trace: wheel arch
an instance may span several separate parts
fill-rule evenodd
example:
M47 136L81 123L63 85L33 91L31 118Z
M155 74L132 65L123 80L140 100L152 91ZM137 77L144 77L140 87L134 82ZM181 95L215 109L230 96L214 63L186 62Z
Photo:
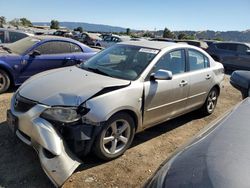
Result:
M210 91L215 88L218 92L218 97L220 94L220 86L217 84L213 86L210 90Z
M118 111L117 111L111 115L110 115L108 119L115 115L119 113L125 113L129 114L132 118L134 122L135 126L135 132L137 132L139 125L139 118L137 114L133 110L129 109L123 109Z

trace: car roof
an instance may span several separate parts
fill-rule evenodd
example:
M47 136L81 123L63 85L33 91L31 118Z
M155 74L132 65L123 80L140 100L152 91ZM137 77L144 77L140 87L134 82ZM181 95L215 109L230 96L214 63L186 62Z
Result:
M129 41L125 42L121 42L120 44L129 45L139 46L147 48L159 49L159 50L163 49L167 47L174 46L190 46L188 45L182 44L178 44L173 42L169 42L153 41Z
M68 41L76 43L80 43L79 42L70 38L63 37L59 36L51 35L34 35L36 36L31 36L29 37L44 41L45 40L52 40L54 39L59 40Z

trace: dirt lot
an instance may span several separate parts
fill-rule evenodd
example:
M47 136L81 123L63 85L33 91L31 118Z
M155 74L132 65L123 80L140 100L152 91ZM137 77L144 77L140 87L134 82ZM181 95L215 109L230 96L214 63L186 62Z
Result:
M163 124L157 126L141 133L136 136L132 146L123 156L115 160L105 163L99 161L93 156L89 156L84 160L85 164L81 165L77 171L66 182L63 187L67 188L70 187L141 187L143 184L164 160L172 154L177 148L183 144L204 127L231 108L241 100L240 93L229 85L228 76L224 80L221 93L216 110L210 117L201 117L195 113L191 113ZM38 158L34 150L17 140L13 139L12 135L9 131L6 124L6 110L8 109L10 100L12 93L8 93L0 96L0 181L0 186L7 187L53 187L41 168Z

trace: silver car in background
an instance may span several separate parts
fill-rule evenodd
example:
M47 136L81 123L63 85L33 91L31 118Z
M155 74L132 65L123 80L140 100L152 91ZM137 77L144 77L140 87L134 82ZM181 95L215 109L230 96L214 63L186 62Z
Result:
M55 185L61 186L81 162L80 157L85 155L92 151L100 158L104 160L110 160L121 156L130 145L136 133L165 121L198 109L206 115L210 114L214 111L220 91L220 84L224 76L224 70L222 64L216 62L204 51L196 47L183 44L149 41L132 41L117 44L99 53L85 63L79 66L57 69L41 73L29 79L15 93L11 102L11 110L6 114L10 127L23 142L34 147L38 153L43 169Z
M122 42L126 42L131 40L131 37L129 36L124 36L114 35L110 35L108 36L107 36L101 40L100 40L96 42L96 46L98 46L102 47L107 48L117 43Z

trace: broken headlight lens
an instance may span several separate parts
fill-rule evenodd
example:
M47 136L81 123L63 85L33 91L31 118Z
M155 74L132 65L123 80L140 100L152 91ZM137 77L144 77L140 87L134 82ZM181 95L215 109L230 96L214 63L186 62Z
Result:
M76 108L62 107L53 107L44 111L41 116L46 119L54 121L57 121L65 123L69 123L77 121L81 118L81 115L78 113Z

